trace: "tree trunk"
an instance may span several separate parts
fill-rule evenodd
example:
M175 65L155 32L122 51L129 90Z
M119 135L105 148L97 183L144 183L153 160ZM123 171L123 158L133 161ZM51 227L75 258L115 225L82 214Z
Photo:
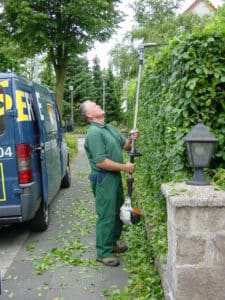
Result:
M64 96L64 85L66 74L66 67L63 65L59 66L57 66L55 67L56 81L56 101L58 108L60 116L62 117L63 98Z

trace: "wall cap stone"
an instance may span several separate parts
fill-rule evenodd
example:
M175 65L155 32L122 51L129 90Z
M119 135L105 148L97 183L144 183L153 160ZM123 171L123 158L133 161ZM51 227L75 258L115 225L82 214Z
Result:
M225 206L225 192L221 190L216 190L213 185L201 186L188 185L184 182L175 183L171 182L169 183L165 183L161 185L161 190L167 201L169 201L173 206L178 207L188 206L192 207L207 206L216 207L220 206L221 207Z

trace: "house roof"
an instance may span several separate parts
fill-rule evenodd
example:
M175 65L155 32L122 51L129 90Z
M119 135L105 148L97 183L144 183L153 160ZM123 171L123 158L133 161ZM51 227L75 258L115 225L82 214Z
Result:
M187 12L193 11L192 10L196 7L202 2L203 2L208 6L210 10L214 10L215 11L217 10L215 6L208 0L196 0L185 10L185 14Z

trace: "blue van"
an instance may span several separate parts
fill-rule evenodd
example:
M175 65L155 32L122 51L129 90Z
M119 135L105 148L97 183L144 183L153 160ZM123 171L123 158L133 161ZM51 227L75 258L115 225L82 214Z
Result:
M53 94L45 87L21 77L11 73L0 73L0 180L0 224L8 224L29 221L32 231L43 231L47 229L49 222L49 204L61 187L70 187L70 179L69 152L64 137L63 130L56 104Z

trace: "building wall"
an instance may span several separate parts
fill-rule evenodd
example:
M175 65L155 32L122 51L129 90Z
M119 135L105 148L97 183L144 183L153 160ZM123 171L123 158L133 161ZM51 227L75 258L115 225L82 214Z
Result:
M216 12L211 9L210 10L209 6L203 1L201 2L192 9L192 13L194 13L201 17L207 15L212 15Z

